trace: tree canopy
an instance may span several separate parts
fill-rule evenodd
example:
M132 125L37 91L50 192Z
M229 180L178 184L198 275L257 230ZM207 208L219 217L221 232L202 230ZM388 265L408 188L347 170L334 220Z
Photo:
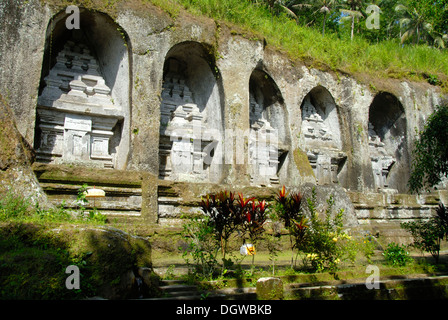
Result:
M326 31L335 33L342 37L350 36L351 40L356 36L360 36L369 40L377 42L382 40L399 39L402 44L420 44L425 43L433 47L444 48L448 45L448 0L381 0L373 1L351 0L251 0L256 5L267 5L273 13L281 14L286 12L288 16L293 18L300 24L321 29L324 35ZM379 7L380 29L367 28L365 22L371 13L366 11L371 4Z
M419 134L413 150L413 158L411 176L409 182L409 187L412 192L419 192L424 189L428 190L441 182L443 178L448 176L448 124L448 103L438 107L428 119L423 130Z

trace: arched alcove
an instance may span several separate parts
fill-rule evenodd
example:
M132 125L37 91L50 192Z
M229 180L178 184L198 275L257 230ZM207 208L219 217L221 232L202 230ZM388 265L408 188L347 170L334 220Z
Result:
M48 25L36 116L35 147L38 161L50 163L60 163L122 169L126 167L129 148L130 106L131 102L130 71L130 44L124 31L108 16L102 13L80 9L80 29L68 29L65 24L67 15L64 11L54 16Z
M166 55L164 66L160 126L159 157L159 178L179 181L218 182L222 179L223 155L223 127L222 88L213 58L202 44L190 41L177 44Z
M249 85L249 118L250 126L249 149L249 158L251 182L257 185L263 185L278 184L287 178L287 166L289 147L289 135L286 109L282 95L274 80L264 71L259 69L255 69L250 76Z
M386 92L380 92L374 98L369 109L369 148L375 185L375 189L394 189L402 192L406 192L406 186L409 175L409 171L407 141L407 127L405 114L403 106L395 96Z
M338 183L340 174L344 169L346 158L343 148L339 121L338 108L330 92L322 86L317 86L310 91L305 97L301 105L302 121L300 142L308 157L310 163L312 167L318 184L325 184Z

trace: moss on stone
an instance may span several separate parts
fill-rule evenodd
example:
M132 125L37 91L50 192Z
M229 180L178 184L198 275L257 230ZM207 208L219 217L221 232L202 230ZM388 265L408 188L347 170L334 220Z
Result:
M34 163L32 167L40 182L55 182L62 181L66 183L73 183L93 185L98 184L106 186L117 186L140 187L142 183L142 176L140 172L132 171L89 168L84 166L62 165L49 165L41 163Z
M148 239L131 235L121 230L104 226L78 225L66 224L62 225L46 224L5 222L0 225L0 270L1 298L28 299L77 299L97 295L111 299L119 299L136 297L135 278L138 268L152 268L151 247ZM68 290L65 285L65 281L68 276L64 270L70 265L77 265L80 269L81 276L80 283L81 288L77 291Z
M295 164L299 172L302 177L313 177L315 180L315 176L307 156L305 152L299 148L298 148L293 152L293 156Z

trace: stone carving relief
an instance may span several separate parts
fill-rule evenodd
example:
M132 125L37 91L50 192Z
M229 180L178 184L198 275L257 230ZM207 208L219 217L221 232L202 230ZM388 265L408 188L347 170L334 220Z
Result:
M186 83L185 77L180 70L181 66L178 60L170 59L167 73L164 78L162 94L161 117L159 153L160 168L159 169L159 178L164 179L190 181L203 181L209 179L209 173L208 169L211 161L207 148L217 142L216 140L205 138L211 135L204 122L204 116L195 103L194 104L192 93Z
M249 148L250 173L251 183L258 185L266 185L279 184L279 179L277 174L279 163L278 136L278 130L273 128L270 123L266 118L263 106L257 103L256 99L250 93L250 125Z
M369 136L369 146L370 156L374 178L375 186L377 188L383 189L384 188L388 188L387 178L390 171L396 160L395 158L387 154L385 147L385 145L375 131L373 126L369 121L369 126L368 130Z
M316 179L319 184L338 183L338 173L346 158L345 153L341 151L334 136L335 133L331 131L322 117L311 102L310 96L306 96L302 108L302 139L307 156L315 175Z
M68 41L56 59L56 63L44 80L46 85L38 99L37 113L38 119L37 128L39 133L37 151L37 161L52 163L77 163L108 168L114 168L114 154L111 154L110 140L116 135L114 129L119 121L123 119L123 113L119 106L115 105L111 96L111 90L106 84L99 70L98 62L92 54L88 46L80 42Z

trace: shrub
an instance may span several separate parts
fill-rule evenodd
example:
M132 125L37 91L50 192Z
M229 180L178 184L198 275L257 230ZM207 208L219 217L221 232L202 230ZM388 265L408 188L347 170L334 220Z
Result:
M271 235L265 238L265 241L267 249L269 253L269 259L271 262L272 274L274 277L275 273L275 268L276 262L278 259L278 254L281 250L282 249L280 241L281 239L281 235L280 230L281 226L279 222L277 221L273 221L270 225L271 229ZM275 218L275 215L270 215Z
M292 253L291 262L291 268L294 264L294 250L305 235L305 231L307 227L306 223L307 221L303 214L301 209L302 197L301 193L287 193L284 185L277 195L274 207L276 215L272 218L277 218L284 223L285 227L289 233L290 244Z
M376 246L375 239L373 238L375 237L370 234L366 234L361 240L359 244L359 248L367 259L368 263L372 263L371 259L374 254Z
M265 200L259 201L256 202L254 198L253 200L244 207L241 211L242 217L241 221L242 225L241 225L243 233L247 233L251 243L255 243L260 237L264 231L264 225L266 221L267 217L266 209L268 205ZM245 201L241 194L240 197Z
M386 249L383 253L383 255L385 258L387 263L392 265L395 266L405 266L408 262L412 261L412 259L409 255L409 253L404 245L400 245L396 243L392 242L393 243L389 243Z
M183 237L188 241L186 250L183 253L183 257L187 264L190 265L190 258L192 258L194 264L195 274L201 274L204 278L208 279L212 277L216 269L217 263L216 257L219 249L219 244L216 240L215 231L210 222L210 218L206 216L204 219L196 218L192 219L183 225Z
M413 148L413 157L412 168L409 183L410 191L417 193L424 189L428 190L442 181L443 177L448 176L448 141L446 138L448 134L448 128L446 124L448 121L448 104L442 104L441 106L437 106L436 110L430 115L426 122L423 130L419 132Z
M246 198L240 192L236 198L233 192L222 191L216 194L209 194L202 200L201 205L203 211L208 218L208 224L214 229L215 238L221 245L223 257L223 261L225 261L228 241L232 234L238 230L244 243L246 234L252 243L258 240L264 231L264 224L267 218L267 212L266 210L268 206L265 201L257 201L254 197Z
M245 200L241 195L237 205L234 193L225 191L222 191L216 194L207 194L204 200L202 198L201 206L204 213L209 219L207 220L209 225L213 229L216 240L220 241L223 255L224 260L227 249L227 242L230 237L242 220L242 211L251 199Z
M343 216L344 210L342 209L333 215L334 199L331 195L327 201L327 208L323 220L319 215L319 213L316 208L316 194L313 188L311 198L307 198L308 207L310 211L310 216L308 226L301 240L296 245L300 251L306 254L305 259L305 263L310 262L314 271L322 271L325 269L332 271L336 270L344 257L346 251L344 247L345 243L344 240L350 240L351 238L348 234L343 231Z
M295 265L300 253L304 254L303 262L306 265L310 264L314 271L322 271L327 268L334 272L340 263L347 258L354 261L358 251L358 247L355 240L343 230L343 218L344 210L342 209L335 213L333 211L335 201L331 194L327 201L327 207L323 217L317 210L317 205L316 192L314 187L310 198L306 199L309 212L309 217L302 210L302 193L287 194L284 186L279 192L276 199L276 203L274 207L280 220L284 223L285 227L289 232L292 253L291 266ZM294 260L294 250L296 250L295 263Z
M425 221L415 221L402 223L400 226L412 234L414 241L412 245L416 248L432 254L437 264L439 260L440 245L443 238L448 238L448 210L441 202L436 210L436 215Z
M301 193L296 193L288 194L284 185L279 192L276 199L276 209L278 216L282 221L287 229L290 228L294 221L297 221L302 216L301 209L302 196Z
M417 221L402 223L400 226L410 232L413 237L413 242L412 246L423 251L431 253L437 264L439 259L440 243L444 235L443 229L439 223L438 223L437 219L433 217L426 221Z
M443 235L441 234L442 239L444 236L448 241L448 211L446 207L441 203L439 203L439 205L437 209L436 210L436 218L435 216L436 221L440 227L441 228L441 232L443 232Z

